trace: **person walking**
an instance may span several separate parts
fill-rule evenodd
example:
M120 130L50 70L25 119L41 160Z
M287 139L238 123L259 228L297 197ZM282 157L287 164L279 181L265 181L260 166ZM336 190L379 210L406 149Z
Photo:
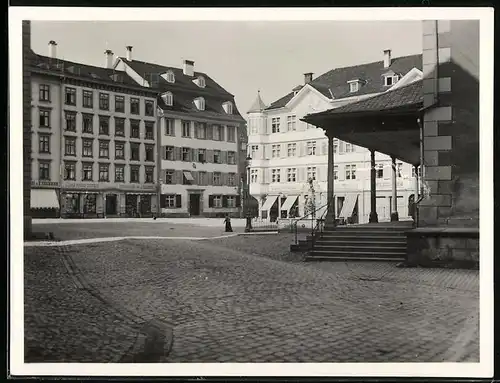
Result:
M227 213L225 220L224 219L225 227L225 232L233 232L233 230L231 224L231 220L228 214Z

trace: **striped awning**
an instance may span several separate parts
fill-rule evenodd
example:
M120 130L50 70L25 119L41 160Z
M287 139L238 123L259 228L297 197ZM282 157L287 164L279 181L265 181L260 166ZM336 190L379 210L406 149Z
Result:
M299 196L296 195L292 196L288 196L283 204L281 208L281 211L286 211L288 212L295 202L298 197Z
M194 181L194 179L190 171L184 171L183 173L185 178L186 178L187 181L192 181L190 182Z
M266 200L261 209L262 211L266 211L270 209L272 207L276 200L278 196L276 195L270 195L268 196L267 196Z
M347 218L351 217L358 198L358 194L348 194L340 212L339 217L340 218Z
M31 209L39 209L52 208L59 209L59 203L57 195L55 190L51 189L31 189Z

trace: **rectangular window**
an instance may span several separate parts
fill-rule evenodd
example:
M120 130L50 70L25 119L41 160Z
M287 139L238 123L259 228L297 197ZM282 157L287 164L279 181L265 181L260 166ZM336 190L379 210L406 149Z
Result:
M257 183L258 177L258 173L257 169L251 169L250 174L250 182L253 183Z
M204 149L198 149L198 162L204 163L206 160L206 150Z
M154 162L154 145L145 145L145 161L152 162Z
M109 141L99 141L99 157L102 158L109 158Z
M130 98L130 113L133 114L137 115L140 114L140 100L137 98Z
M232 165L236 164L236 153L232 151L228 151L227 154L227 158L228 164L232 164Z
M154 101L150 100L145 100L145 115L148 116L154 116Z
M154 140L154 123L145 121L145 139L150 140Z
M154 167L148 166L146 167L145 168L145 183L154 183Z
M109 164L100 164L99 167L99 181L109 182Z
M130 137L133 138L140 138L140 121L138 120L130 120Z
M133 161L139 161L140 159L140 144L134 143L130 143L130 159Z
M221 185L221 173L217 172L214 172L213 175L213 185Z
M197 128L197 138L202 139L206 139L206 124L204 123L198 123Z
M139 183L139 175L140 167L138 166L130 166L130 182L133 183Z
M200 172L199 173L199 185L206 185L207 179L206 172L202 171Z
M250 156L251 158L255 158L256 156L256 154L258 150L258 145L252 145L251 147Z
M355 151L353 149L353 145L351 143L345 142L345 152L348 153Z
M114 117L115 125L115 136L119 136L124 137L125 135L125 120L126 119Z
M92 181L93 179L93 164L91 163L83 163L82 166L82 180L85 181Z
M280 117L276 117L271 119L271 123L272 133L278 133L280 130Z
M163 203L162 208L174 208L177 206L176 201L176 195L162 195Z
M356 165L346 165L345 168L345 176L346 180L355 180L356 178Z
M50 153L50 135L40 135L39 138L39 153Z
M307 143L307 155L316 155L316 141L310 141L308 142Z
M67 180L75 180L76 178L76 163L74 162L65 162L64 165L64 179Z
M307 179L308 181L312 179L312 180L316 180L316 167L307 167Z
M85 157L93 157L93 140L91 139L82 139L82 156Z
M280 179L280 169L272 169L272 181L273 183L277 183L281 182Z
M120 112L124 113L125 111L124 100L125 102L124 96L115 96L115 112Z
M72 156L76 156L76 139L72 137L65 137L65 155Z
M122 165L115 165L115 182L124 182L124 166Z
M109 135L109 117L107 116L99 116L99 134L102 135Z
M235 127L233 126L227 126L227 141L230 142L236 142L235 131Z
M223 127L218 125L212 125L213 131L213 140L217 141L221 141L224 139L223 132Z
M288 168L287 171L287 182L296 182L296 168Z
M397 177L400 178L402 177L402 173L403 165L402 163L397 163Z
M40 162L39 165L39 180L50 180L50 163L48 162Z
M40 84L39 87L39 101L45 101L50 102L50 85L42 84Z
M83 90L83 107L86 108L93 108L93 91L85 90Z
M50 126L50 110L42 109L40 109L39 112L39 125L40 127L49 128Z
M105 93L99 93L99 109L104 110L109 110L109 94Z
M219 150L214 150L214 156L213 154L214 163L216 164L220 164L221 162L221 151Z
M189 121L183 121L182 124L182 137L186 137L190 138L191 136L191 122Z
M69 112L65 112L66 127L66 131L76 132L76 114L74 113Z
M85 114L83 114L82 117L82 132L84 133L93 134L93 115Z
M381 179L383 178L383 164L377 164L376 167L376 178Z
M273 144L275 145L272 145L272 158L279 158L280 156L280 151L281 145L277 144Z
M69 87L65 87L65 104L68 105L72 105L72 106L76 105L76 89L74 88Z
M421 166L418 166L417 169L418 177L420 178L422 175ZM415 168L416 167L412 166L412 178L415 178L416 177Z
M119 142L115 141L115 159L125 159L125 148L124 150L125 145L123 142Z
M288 157L292 157L296 156L296 143L289 143L287 146L287 151Z
M228 179L227 177L228 182L228 186L235 186L236 183L235 179L236 179L235 177L235 173L228 173Z
M338 166L336 165L334 165L334 180L337 180L338 178Z
M174 127L174 120L172 119L165 119L165 135L168 136L175 136Z
M190 161L190 148L183 147L182 150L182 161Z
M232 208L236 207L236 200L235 196L227 196L227 206L228 208Z
M215 208L219 208L223 207L222 200L223 200L222 196L218 195L214 195L213 198L213 207Z
M334 153L338 153L339 144L339 140L338 139L334 139L333 142L333 151Z
M174 159L174 147L172 146L166 146L165 149L165 159L168 160L173 161Z
M294 115L289 115L291 116L287 116L287 123L288 131L295 131L296 129L296 116Z
M173 184L174 176L174 170L166 170L165 175L165 184Z

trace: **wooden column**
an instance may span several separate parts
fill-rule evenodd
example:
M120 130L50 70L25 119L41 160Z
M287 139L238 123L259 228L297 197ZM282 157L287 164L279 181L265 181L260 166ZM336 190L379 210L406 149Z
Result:
M325 220L325 224L328 226L335 226L335 214L334 191L334 150L333 143L334 137L327 132L328 142L328 149L327 186L327 194L328 208Z
M370 150L371 158L371 167L370 190L370 203L371 209L369 217L369 223L378 223L378 215L376 209L376 171L375 154L375 150Z
M396 159L393 155L391 158L392 162L392 190L391 217L391 221L399 221L399 218L397 208L397 176Z

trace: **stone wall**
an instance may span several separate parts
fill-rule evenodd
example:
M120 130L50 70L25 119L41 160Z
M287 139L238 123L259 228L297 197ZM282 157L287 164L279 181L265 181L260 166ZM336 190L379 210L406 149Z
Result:
M22 24L23 70L23 174L23 207L24 229L24 238L30 238L32 231L32 221L30 212L31 188L31 81L29 68L30 52L30 44L31 28L30 21L23 21Z

